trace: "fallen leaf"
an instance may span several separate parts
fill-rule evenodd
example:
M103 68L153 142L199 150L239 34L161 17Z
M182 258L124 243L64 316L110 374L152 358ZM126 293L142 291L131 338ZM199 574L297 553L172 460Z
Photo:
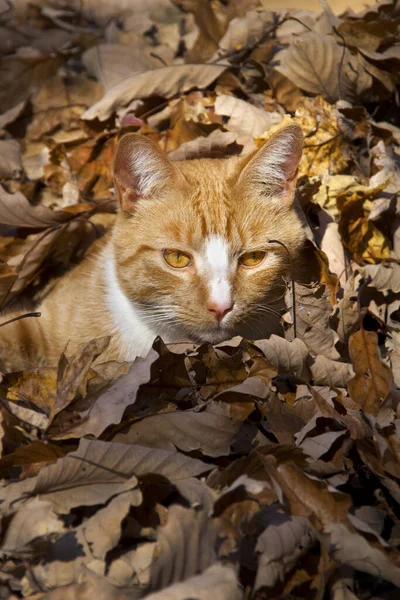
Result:
M200 88L206 87L216 79L226 68L225 66L208 64L198 65L184 64L186 65L174 65L131 76L123 80L107 92L103 98L84 113L81 118L85 120L92 120L96 118L102 121L106 120L115 112L135 99L153 96L170 97L178 93L182 93L195 87Z
M2 545L2 551L9 553L18 553L28 550L29 543L37 538L44 537L51 535L64 533L65 529L62 522L53 511L52 503L35 498L30 500L18 510L11 520L7 528Z
M177 149L168 153L169 157L174 161L178 161L196 158L204 158L214 156L219 157L220 155L229 154L229 147L235 145L236 149L241 146L236 145L237 135L231 132L224 132L219 129L215 130L209 135L205 137L199 137L187 142L182 143Z
M185 452L200 450L205 456L213 456L228 455L230 451L230 446L240 427L241 423L223 415L210 412L177 411L170 413L165 413L148 417L130 426L126 433L119 433L113 439L118 442L128 444L132 443L152 447L172 450L176 447Z
M378 337L376 333L372 331L367 331L362 328L357 332L352 334L349 339L349 351L354 370L356 374L354 378L349 381L348 387L351 398L367 413L377 415L383 402L386 398L390 390L393 377L390 369L380 359L378 348Z
M254 11L250 10L242 17L237 17L231 20L225 33L219 41L219 49L212 58L211 61L216 61L222 58L229 52L238 51L256 46L264 37L272 27L273 23L273 13L270 11Z
M334 360L341 357L335 347L337 336L333 330L329 327L329 322L332 312L332 307L327 298L329 294L325 286L313 285L306 286L296 283L295 288L296 334L315 355L322 355ZM290 311L292 311L293 297L289 289L286 293L286 303ZM286 317L290 326L286 334L293 335L293 331L292 312Z
M300 88L313 94L322 96L332 104L339 99L345 99L354 103L372 86L372 79L357 59L349 51L338 44L333 37L310 31L302 34L286 49L277 54L274 59L280 63L275 68L291 80Z
M221 522L217 519L208 519L206 514L203 510L197 511L176 505L169 508L167 524L158 529L158 536L154 559L151 567L150 584L150 590L155 591L177 582L182 581L206 569L217 561L217 551L218 537L221 531ZM179 544L174 543L179 536Z
M306 360L308 356L308 349L305 343L301 340L297 338L292 341L289 341L272 334L268 340L257 340L253 343L264 353L267 363L277 368L280 373L294 373L297 377L302 378L306 369Z
M0 140L0 176L5 177L12 177L19 176L22 170L20 147L16 140Z
M134 490L137 486L137 480L130 465L125 464L123 469L121 459L129 450L127 446L115 446L112 452L109 446L97 441L82 439L78 450L65 457L58 459L56 463L43 467L37 476L21 482L11 484L0 491L4 510L17 498L22 502L24 494L39 496L50 503L56 513L63 514L67 513L73 508L79 506L91 506L105 503L114 496L125 491Z
M106 427L113 423L119 423L126 408L135 402L137 393L141 385L148 382L150 378L150 371L151 367L158 355L155 351L151 351L146 358L137 358L128 373L120 377L113 382L109 389L99 396L91 408L81 413L81 423L75 426L67 433L67 437L82 437L89 434L96 435L100 435ZM62 433L58 437L63 437Z
M278 113L269 113L261 109L256 107L245 101L235 97L221 94L216 97L215 104L215 111L217 115L223 115L229 118L228 122L224 124L224 127L238 136L238 143L242 138L256 138L261 136L272 127L279 124L283 117Z
M300 557L306 553L314 542L314 536L306 518L287 515L275 504L267 508L265 516L265 529L258 538L256 550L259 556L256 580L254 585L256 590L263 588L273 588L277 583L285 581L285 577L295 566Z
M326 385L332 388L333 387L345 388L354 373L351 365L344 363L332 360L322 355L317 355L310 365L310 369L315 385Z
M400 293L400 265L396 263L388 263L390 264L366 265L361 271L364 277L368 281L368 285L377 289L380 291L391 291L395 293Z
M212 596L213 600L240 600L242 597L242 591L238 583L236 575L232 567L220 564L216 564L211 566L202 573L194 576L181 583L177 583L158 592L145 596L145 600L185 600L194 597L198 600L208 600Z
M72 217L67 213L60 211L54 211L44 206L32 206L25 197L24 195L18 192L14 194L7 193L4 188L0 185L0 223L16 227L41 228L46 228L53 225L67 222Z

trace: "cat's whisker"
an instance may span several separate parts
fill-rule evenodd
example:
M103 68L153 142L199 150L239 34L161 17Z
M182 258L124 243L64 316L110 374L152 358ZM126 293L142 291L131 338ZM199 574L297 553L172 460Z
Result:
M282 317L282 314L278 311L274 309L267 305L251 304L249 305L257 310L254 311L255 315L256 314L262 313L274 315L280 318Z

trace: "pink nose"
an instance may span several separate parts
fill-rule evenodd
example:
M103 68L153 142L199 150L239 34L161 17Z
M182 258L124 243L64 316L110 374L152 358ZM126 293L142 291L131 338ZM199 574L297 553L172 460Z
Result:
M219 303L219 302L210 301L207 305L208 310L214 315L219 324L220 324L222 320L228 313L232 311L234 305L233 302L223 302Z

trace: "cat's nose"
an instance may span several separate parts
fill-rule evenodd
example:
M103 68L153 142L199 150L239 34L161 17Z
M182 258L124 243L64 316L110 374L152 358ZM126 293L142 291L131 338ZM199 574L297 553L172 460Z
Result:
M214 315L219 324L220 324L222 320L228 313L232 311L234 303L229 301L223 302L209 301L207 305L207 309Z

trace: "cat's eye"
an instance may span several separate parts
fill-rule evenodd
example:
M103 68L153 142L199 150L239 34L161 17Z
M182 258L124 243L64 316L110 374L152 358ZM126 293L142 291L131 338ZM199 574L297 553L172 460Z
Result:
M165 249L163 253L164 260L172 267L180 269L189 266L191 263L192 257L188 254L179 250L171 249Z
M239 259L240 265L247 267L254 267L260 264L263 260L266 254L266 251L251 251L243 254Z

